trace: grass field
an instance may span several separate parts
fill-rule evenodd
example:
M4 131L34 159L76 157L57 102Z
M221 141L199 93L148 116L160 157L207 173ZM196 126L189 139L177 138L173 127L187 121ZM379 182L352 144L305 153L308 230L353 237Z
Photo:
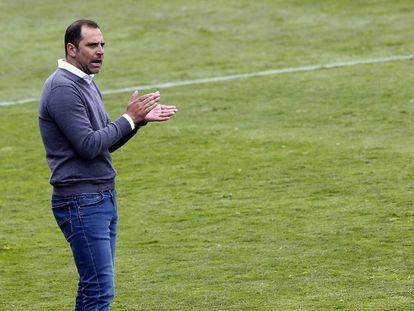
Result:
M113 155L118 174L117 184L120 216L116 268L116 296L112 310L414 310L414 209L414 78L412 61L407 60L294 73L164 89L160 90L165 103L177 105L181 111L169 123L149 125L131 142ZM413 52L413 25L414 3L410 1L351 0L255 1L75 1L0 1L0 102L38 97L44 81L56 66L56 60L63 55L63 31L69 23L78 18L91 18L99 23L107 43L105 65L96 80L102 90L173 81L178 81L291 67L409 54ZM0 310L72 310L77 281L70 251L50 211L49 174L37 125L37 102L0 108ZM113 119L123 113L130 93L104 96L107 108Z

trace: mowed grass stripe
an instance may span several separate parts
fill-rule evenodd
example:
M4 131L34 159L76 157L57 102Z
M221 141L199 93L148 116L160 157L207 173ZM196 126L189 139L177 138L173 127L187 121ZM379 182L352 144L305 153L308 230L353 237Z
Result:
M306 66L282 68L283 69L273 69L269 70L243 74L239 74L191 80L172 82L167 82L150 85L136 86L102 91L102 94L106 95L123 93L138 90L145 90L161 88L168 88L191 85L218 82L239 79L244 79L254 77L280 74L298 72L315 71L313 70L329 69L352 66L368 64L380 63L414 59L414 54L409 54L407 55L397 55L388 57L342 62ZM38 101L37 98L29 98L15 101L0 102L0 106L10 106Z

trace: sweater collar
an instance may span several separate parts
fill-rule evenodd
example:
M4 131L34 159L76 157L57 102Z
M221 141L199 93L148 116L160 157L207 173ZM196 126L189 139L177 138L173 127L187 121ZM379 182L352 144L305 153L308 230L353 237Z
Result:
M89 75L85 73L81 70L69 63L64 59L59 59L58 62L58 68L64 69L83 79L84 80L89 84L91 84L94 76L93 74Z

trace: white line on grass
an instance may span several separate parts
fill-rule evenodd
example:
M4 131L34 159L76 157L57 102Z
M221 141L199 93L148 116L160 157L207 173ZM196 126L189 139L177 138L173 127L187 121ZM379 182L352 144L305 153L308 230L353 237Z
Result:
M158 84L129 87L102 91L102 94L106 95L111 94L115 94L139 90L158 89L199 84L211 83L215 82L255 77L262 76L273 75L296 72L302 72L319 70L360 65L405 60L414 59L414 54L408 55L397 55L388 57L360 60L323 64L315 65L268 70L251 73L222 76L207 78L173 82L158 83ZM37 98L30 98L13 101L0 102L0 106L10 106L37 101Z

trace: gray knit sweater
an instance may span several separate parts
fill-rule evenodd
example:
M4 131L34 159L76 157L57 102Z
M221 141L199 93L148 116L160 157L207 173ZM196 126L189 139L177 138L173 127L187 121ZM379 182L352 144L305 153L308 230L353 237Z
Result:
M112 122L104 108L102 96L95 83L88 84L85 80L64 69L58 68L46 81L43 88L39 104L39 126L46 152L47 161L51 171L50 182L54 188L54 194L65 196L83 193L104 191L114 189L116 172L113 167L110 153L120 147L138 131L139 125L133 131L127 119L121 117Z

